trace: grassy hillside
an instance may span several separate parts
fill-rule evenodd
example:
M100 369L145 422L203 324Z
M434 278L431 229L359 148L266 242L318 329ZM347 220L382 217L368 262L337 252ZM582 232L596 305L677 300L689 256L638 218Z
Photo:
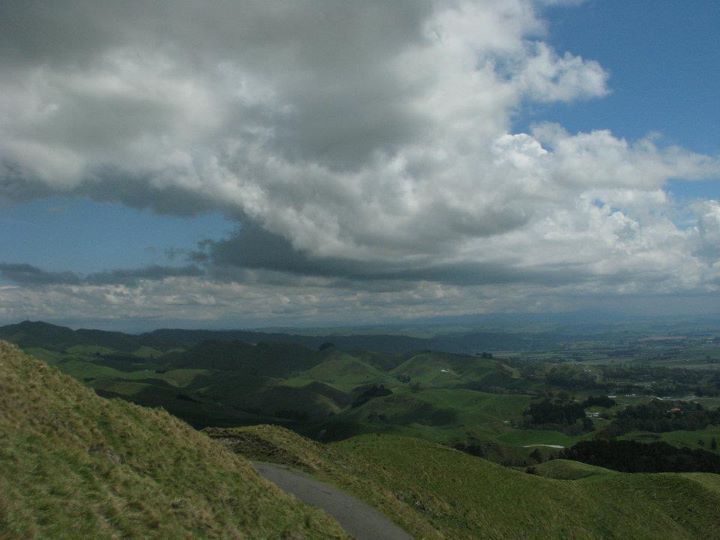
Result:
M12 342L24 348L31 347L39 347L57 351L65 350L70 348L91 345L96 347L107 348L115 350L130 351L137 349L142 342L139 337L117 332L110 332L94 330L82 330L74 331L68 328L41 322L25 321L17 324L0 327L0 339Z
M512 369L490 359L428 352L407 357L366 352L348 352L332 347L317 352L297 344L224 342L208 342L150 357L98 350L90 346L75 346L60 351L32 348L32 353L88 385L105 397L122 397L144 406L160 406L196 427L279 423L311 436L331 441L363 433L381 432L423 437L433 441L453 444L469 437L493 440L512 431L510 422L519 420L530 399L528 395L489 393L456 386L473 383L480 384L489 377L506 377L514 382ZM501 462L510 455L520 460L529 452L498 441L492 444L509 447L496 455ZM357 400L373 385L383 385L391 395Z
M285 464L305 471L322 480L332 483L364 500L388 516L416 538L433 539L444 538L443 534L431 525L424 515L416 508L402 499L371 475L366 474L368 465L367 461L351 453L347 453L332 445L323 445L300 436L289 430L276 426L261 425L239 428L207 428L203 430L212 437L221 441L237 453L251 459Z
M373 474L381 483L422 509L434 526L454 538L645 538L706 538L720 527L720 491L712 475L657 474L653 475L599 474L575 481L552 480L501 467L495 464L419 440L379 436L365 436L340 443L339 448L369 462L368 474Z
M163 411L146 409L120 400L105 400L59 371L23 354L15 348L0 341L0 538L342 538L344 533L331 518L294 500L260 478L247 462Z
M88 385L105 397L119 397L144 406L161 407L197 428L271 423L282 425L325 443L363 434L378 433L417 437L454 447L508 466L535 465L537 448L545 459L583 440L617 435L617 418L626 408L652 402L652 393L700 403L707 408L720 406L720 377L712 355L705 358L712 370L656 368L648 355L648 366L629 367L615 363L616 355L648 349L643 353L677 356L680 352L625 336L623 343L569 340L567 349L520 354L520 350L536 348L519 333L503 337L518 341L514 352L495 350L468 355L426 350L427 343L413 352L382 352L370 342L371 351L344 347L341 336L304 336L258 332L162 331L139 335L89 330L73 330L44 323L23 323L0 328L0 336L19 344L24 350ZM622 437L646 442L665 441L674 446L719 453L720 423L697 425L675 418L674 430L651 433L635 430L655 430L652 424L639 424L620 432ZM566 402L580 404L589 396L616 396L615 407L588 406L586 418L538 421L526 412L531 405L563 395ZM613 365L599 365L602 359L612 359ZM388 336L417 341L418 337ZM589 347L582 355L577 347Z
M709 474L623 474L566 462L542 465L543 471L549 476L577 478L564 480L543 477L511 469L441 446L417 439L383 435L365 435L327 446L311 442L283 429L267 425L227 431L211 430L212 435L224 438L236 451L255 458L284 463L300 468L347 489L389 515L418 538L554 538L593 539L607 538L672 539L707 538L720 528L720 476Z
M349 354L333 350L327 353L324 361L299 375L300 380L318 381L326 384L330 384L342 390L350 390L354 387L365 384L380 382L385 382L389 377L370 365L365 363Z
M609 474L618 474L616 471L575 461L560 459L555 459L534 466L535 472L541 476L562 480L576 480L596 475Z
M408 376L414 381L430 386L444 386L460 384L469 381L479 381L484 377L496 371L496 362L490 360L473 357L471 361L466 357L434 352L427 352L413 356L393 370L393 374Z

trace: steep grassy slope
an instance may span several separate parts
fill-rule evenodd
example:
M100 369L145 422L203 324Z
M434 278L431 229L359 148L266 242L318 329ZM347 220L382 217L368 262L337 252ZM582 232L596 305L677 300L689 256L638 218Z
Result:
M557 480L510 469L422 440L384 435L361 436L325 447L309 441L283 429L269 426L257 426L224 433L218 430L211 434L224 437L235 450L255 458L280 462L304 469L344 488L385 512L415 536L429 538L562 538L585 539L616 538L652 539L659 538L683 539L712 537L720 527L720 476L708 474L625 474L565 464L544 467L549 473L586 477L573 480Z
M370 463L367 473L420 508L434 526L454 538L677 538L706 538L720 527L720 491L712 475L644 474L599 474L572 481L552 480L501 467L492 463L416 439L401 439L383 436L366 436L339 443L338 448Z
M120 400L105 400L55 369L20 353L16 348L0 342L0 538L336 538L345 537L337 524L324 514L299 503L260 478L247 462L163 411L146 409Z

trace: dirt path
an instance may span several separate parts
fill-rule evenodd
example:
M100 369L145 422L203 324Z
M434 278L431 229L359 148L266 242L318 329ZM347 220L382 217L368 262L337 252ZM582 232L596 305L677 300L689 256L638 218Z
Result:
M305 474L280 465L267 463L253 462L253 466L263 477L277 485L282 489L308 504L321 508L336 519L347 532L358 540L412 540L412 537L381 513L363 502L348 494L341 491L333 486L320 482Z

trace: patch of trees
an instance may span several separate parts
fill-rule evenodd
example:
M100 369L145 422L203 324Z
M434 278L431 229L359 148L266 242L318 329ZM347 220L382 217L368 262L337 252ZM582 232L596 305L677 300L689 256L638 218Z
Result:
M508 467L526 467L537 462L533 455L529 458L522 453L517 452L510 448L492 441L479 440L474 437L469 437L467 440L453 444L453 448L470 455L496 462Z
M144 369L151 369L157 367L151 361L130 355L116 354L107 354L99 356L96 354L92 361L95 364L110 367L116 370L124 372L131 372Z
M616 401L606 396L590 396L580 404L585 408L592 407L610 408L616 405Z
M625 433L633 431L646 431L658 433L680 430L692 431L705 429L709 425L720 424L720 409L710 410L697 403L677 401L670 401L652 400L651 402L634 406L628 406L617 414L613 424L615 433Z
M599 383L596 375L585 368L579 368L572 366L554 366L546 373L545 378L547 383L558 387L570 390L597 389L605 388L604 384Z
M720 456L705 450L685 448L677 448L665 442L641 443L633 441L615 440L594 440L592 441L582 441L563 451L559 456L563 459L568 459L625 472L639 473L662 472L705 472L720 473Z
M184 401L188 401L194 403L200 403L202 402L186 394L185 394L180 393L176 395L176 399Z
M546 398L539 402L531 404L523 413L525 427L538 427L546 429L555 429L569 433L579 433L583 431L589 431L593 429L592 421L586 416L583 404L562 396L551 398Z
M372 399L389 395L394 393L383 385L381 384L379 385L373 385L363 391L354 401L350 407L354 408L358 407L366 403Z
M496 394L521 394L525 395L532 394L532 390L528 388L529 385L526 380L520 379L512 379L508 377L504 380L501 380L502 374L490 374L481 381L473 381L457 385L453 388L466 389Z
M170 353L163 357L163 367L174 369L182 368L207 369L222 371L230 371L247 376L259 376L283 378L295 373L307 370L320 363L323 358L316 352L299 345L287 343L259 342L255 345L237 341L205 341L183 352Z
M704 370L700 370L654 366L602 366L603 378L607 381L615 381L617 392L622 393L647 392L648 385L651 392L660 396L685 394L706 395L710 396L720 394L720 375Z
M711 391L716 395L720 392L720 373L715 373L710 379L708 385Z
M485 458L487 454L484 445L480 443L473 441L466 441L464 442L459 442L453 445L455 449L474 456L482 458Z
M581 403L559 399L546 399L540 402L532 404L526 410L524 414L532 424L560 424L567 425L572 424L585 417L585 411Z
M527 380L534 381L543 381L545 374L544 369L544 365L538 362L526 361L525 363L519 364L515 364L515 366L519 371L522 378Z

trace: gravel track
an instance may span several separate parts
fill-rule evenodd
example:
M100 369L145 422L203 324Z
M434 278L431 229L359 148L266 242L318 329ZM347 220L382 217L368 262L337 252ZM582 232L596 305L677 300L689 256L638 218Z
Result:
M365 503L331 485L318 481L306 474L280 465L261 462L253 462L253 466L258 473L284 490L306 503L320 508L335 518L346 531L358 540L412 540L411 536L384 515Z

